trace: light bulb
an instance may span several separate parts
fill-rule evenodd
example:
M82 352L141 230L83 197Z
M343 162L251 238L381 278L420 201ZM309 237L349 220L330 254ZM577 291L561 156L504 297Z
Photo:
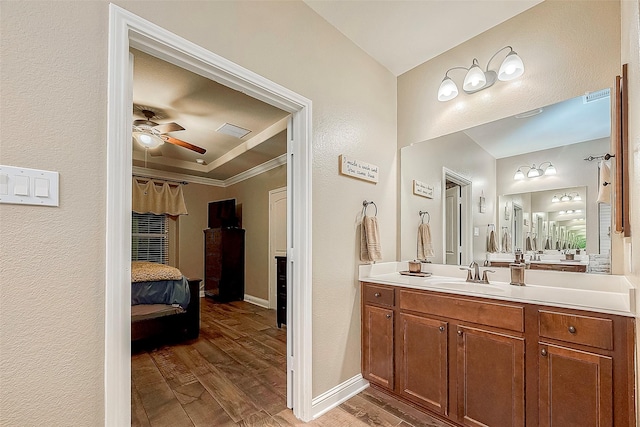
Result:
M524 72L524 65L521 59L513 49L507 56L504 60L500 67L498 74L498 79L502 81L508 81L516 78L521 76Z
M571 196L569 196L566 194L562 196L560 200L564 202L569 201L572 199Z
M550 163L550 164L545 170L544 174L547 175L556 175L557 171L555 167Z
M560 200L558 196L556 195L554 195L552 199L552 202L559 202Z
M466 75L464 81L463 85L463 89L467 91L473 91L478 90L483 87L486 83L486 77L484 73L479 66L474 64L469 70Z
M524 175L520 168L518 169L514 175L514 179L517 180L519 180L524 179Z
M581 201L582 199L580 195L579 194L575 194L577 195L572 199L576 201Z

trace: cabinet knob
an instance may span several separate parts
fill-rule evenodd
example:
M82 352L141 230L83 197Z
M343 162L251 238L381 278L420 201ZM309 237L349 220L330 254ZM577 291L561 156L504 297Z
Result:
M382 295L378 292L376 292L375 294L374 292L374 297L379 297Z
M444 332L445 328L444 326L440 326L439 329L440 332Z
M547 354L548 354L546 349L543 348L541 351L541 355L543 356L547 356Z
M575 334L576 332L576 328L573 326L569 326L568 331L570 332L568 333Z
M461 336L463 335L463 331L462 330L458 330L457 333L460 337Z
M390 314L386 314L386 318L389 319L391 319L392 315Z

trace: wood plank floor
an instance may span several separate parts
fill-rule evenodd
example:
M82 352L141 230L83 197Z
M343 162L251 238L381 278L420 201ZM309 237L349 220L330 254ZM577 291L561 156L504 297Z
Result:
M292 411L286 408L286 328L277 329L275 312L244 302L221 304L204 297L202 301L200 338L173 345L164 345L135 351L132 356L132 426L166 427L237 426L268 426L281 427L306 425L324 427L370 426L390 427L446 427L447 425L423 414L413 408L372 389L366 390L310 423L303 423L294 417Z

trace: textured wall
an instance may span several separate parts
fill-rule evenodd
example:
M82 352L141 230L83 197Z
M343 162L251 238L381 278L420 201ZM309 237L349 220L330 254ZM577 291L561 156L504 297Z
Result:
M41 425L102 425L103 419L105 204L108 1L1 2L0 159L3 164L60 171L60 208L0 205L0 300L0 424L8 426ZM313 100L313 396L320 394L360 372L360 340L355 221L363 199L373 199L378 205L384 255L387 261L395 260L396 116L396 78L301 2L170 1L115 1L120 6ZM380 166L380 183L374 185L337 175L338 155L343 153Z

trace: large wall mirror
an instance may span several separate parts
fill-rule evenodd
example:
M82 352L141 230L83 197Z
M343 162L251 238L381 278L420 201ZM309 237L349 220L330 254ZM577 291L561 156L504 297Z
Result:
M488 260L495 266L506 266L514 257L514 251L520 248L526 255L531 268L594 273L611 273L611 191L613 187L610 160L604 158L611 148L611 101L609 88L465 130L411 145L401 150L400 229L400 259L416 259L418 228L423 220L419 212L428 212L433 251L431 262L463 265Z

